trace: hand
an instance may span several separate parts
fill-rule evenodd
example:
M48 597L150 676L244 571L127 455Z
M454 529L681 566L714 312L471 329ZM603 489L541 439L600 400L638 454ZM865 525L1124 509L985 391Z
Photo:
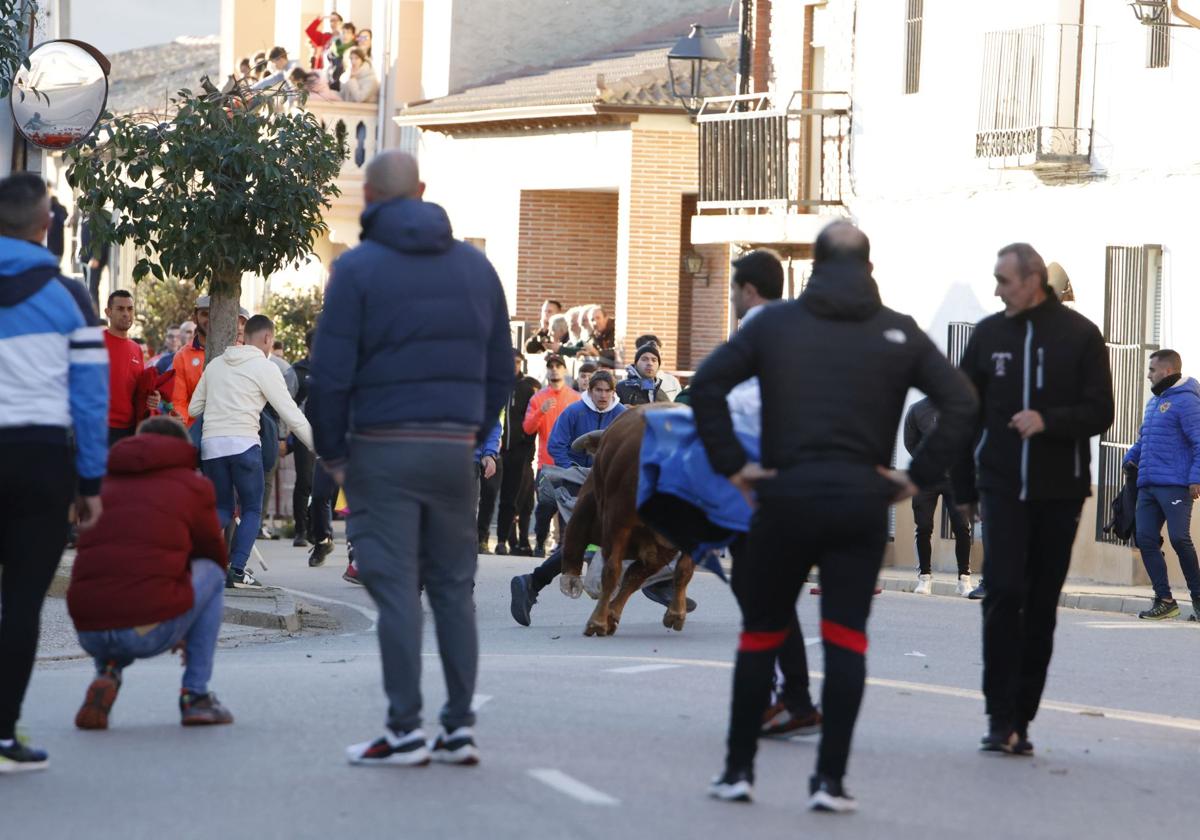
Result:
M750 507L757 507L753 494L754 485L760 480L773 478L777 475L777 471L773 469L766 469L756 462L748 462L736 473L728 477L729 481L742 493Z
M896 491L892 498L892 502L897 503L913 497L919 492L919 488L912 482L907 471L891 469L880 466L876 466L877 473L895 485Z
M77 526L80 531L86 530L94 526L98 521L103 511L100 496L81 496L76 499Z
M279 457L285 457L288 453L288 447L286 441L279 441Z
M161 397L157 392L153 392L147 397L146 406L150 411L154 411L158 409L162 402Z
M91 269L96 269L100 267L100 263L98 259L94 258L88 261L88 267Z
M495 457L488 455L484 455L481 461L483 479L487 480L490 479L495 475L497 467Z
M1192 484L1188 486L1191 499L1194 500L1200 499L1200 484Z
M339 487L344 487L345 479L345 466L331 467L322 462L322 466L326 471L334 480Z
M1032 410L1024 410L1013 415L1008 426L1020 434L1021 438L1026 440L1045 430L1045 424L1041 414Z
M543 414L550 413L557 404L556 398L547 398L541 405L540 409Z

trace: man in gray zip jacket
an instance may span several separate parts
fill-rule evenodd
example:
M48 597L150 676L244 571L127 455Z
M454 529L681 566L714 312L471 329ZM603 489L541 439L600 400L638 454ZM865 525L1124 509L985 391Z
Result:
M1057 604L1068 570L1083 501L1090 493L1090 438L1109 428L1114 412L1111 379L1105 342L1095 324L1061 304L1048 284L1046 264L1029 244L1015 243L1000 250L995 268L996 292L1006 309L979 322L965 352L960 366L979 392L980 404L974 453L965 452L953 472L955 496L973 516L976 503L982 502L987 587L983 602L984 691L989 724L982 750L1032 755L1027 727L1037 712L1052 652Z

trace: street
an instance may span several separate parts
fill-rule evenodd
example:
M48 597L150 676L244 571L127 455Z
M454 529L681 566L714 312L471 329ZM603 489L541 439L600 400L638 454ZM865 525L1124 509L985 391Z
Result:
M482 653L477 697L480 767L358 768L346 764L343 747L378 735L385 715L371 602L365 590L342 581L344 544L322 569L307 569L303 550L260 541L272 567L263 578L331 611L342 623L339 631L219 650L213 687L238 718L235 726L187 731L177 724L178 660L167 656L130 667L108 732L78 732L70 724L92 670L85 660L39 663L25 704L24 727L51 755L51 770L4 779L0 802L26 806L5 809L3 837L240 838L375 836L482 838L794 837L819 832L820 837L1127 837L1150 826L1159 834L1181 833L1194 826L1195 772L1200 751L1200 675L1195 669L1200 626L1179 621L1153 624L1110 613L1063 610L1043 711L1030 730L1039 752L1034 760L978 754L975 747L986 725L979 696L979 605L962 599L885 592L877 599L870 627L869 684L846 782L861 811L843 818L804 810L816 739L761 744L754 805L725 804L706 799L706 783L721 768L737 609L725 585L710 574L697 574L690 592L700 604L681 635L661 627L661 608L640 596L632 600L615 638L583 638L590 600L570 601L553 588L544 591L530 629L517 626L508 615L508 579L532 566L528 558L482 556L476 589ZM426 732L432 737L443 689L431 625L426 623ZM815 600L805 593L800 609L815 675L822 669Z

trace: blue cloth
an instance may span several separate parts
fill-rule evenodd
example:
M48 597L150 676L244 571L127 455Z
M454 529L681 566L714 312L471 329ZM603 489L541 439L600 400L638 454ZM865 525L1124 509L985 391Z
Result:
M308 407L318 455L334 463L347 457L347 434L352 431L389 426L455 424L477 429L477 442L481 442L507 401L515 381L507 304L497 273L479 249L454 239L446 212L435 204L407 198L370 205L362 215L362 242L335 261L313 347Z
M1161 547L1161 532L1163 524L1167 524L1169 540L1179 559L1181 568L1193 599L1200 599L1200 562L1190 534L1190 525L1194 503L1186 486L1156 486L1139 489L1136 508L1136 543L1141 553L1143 562L1157 598L1171 601L1172 597L1165 560Z
M98 671L112 661L121 670L137 659L151 658L167 651L180 641L186 639L186 659L182 688L197 694L207 693L223 612L223 595L226 575L220 564L207 559L193 559L190 564L194 597L192 609L179 616L159 623L146 633L140 633L133 628L98 631L83 631L78 634L81 647L94 658Z
M235 532L230 552L230 568L240 572L244 570L261 526L265 479L261 446L256 445L239 454L200 461L202 471L214 484L218 517L221 528L225 529L233 519L236 492L236 506L240 514L240 522Z
M567 406L557 418L547 443L547 450L557 467L567 468L573 465L592 467L593 458L589 453L573 451L570 447L572 442L581 435L609 427L615 418L626 410L626 406L614 402L608 411L600 412L595 407L589 396L585 394L583 398Z
M69 444L68 430L73 428L76 445L76 468L82 495L97 495L108 457L107 423L109 392L108 353L88 293L81 285L60 275L56 256L42 246L16 239L0 236L0 369L5 370L6 390L0 394L0 441Z
M476 464L479 464L484 456L498 457L502 430L502 426L498 421L489 433L485 441L476 447L474 458Z
M1200 483L1200 383L1189 377L1157 396L1152 396L1147 404L1138 440L1126 455L1125 462L1138 464L1138 487L1163 486L1184 486Z

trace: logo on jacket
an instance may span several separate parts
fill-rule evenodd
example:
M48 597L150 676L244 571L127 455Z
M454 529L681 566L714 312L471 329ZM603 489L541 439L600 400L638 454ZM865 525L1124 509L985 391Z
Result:
M991 355L995 366L994 375L998 377L1006 376L1007 368L1007 364L1012 360L1013 354L1008 352L996 352Z
M893 328L885 331L882 336L890 342L897 344L905 344L907 340L906 334L901 330L897 328Z
M1171 405L1171 401L1162 401L1159 406L1160 413L1164 413L1170 409Z
M198 357L194 357L192 360L191 364L194 366L199 366L200 364L200 360Z

